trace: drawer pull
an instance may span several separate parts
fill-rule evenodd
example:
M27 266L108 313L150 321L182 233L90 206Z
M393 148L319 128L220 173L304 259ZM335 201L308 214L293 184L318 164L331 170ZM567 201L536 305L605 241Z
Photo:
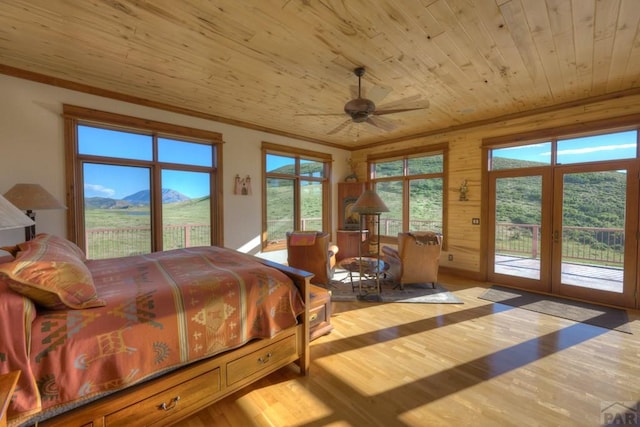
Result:
M258 363L261 364L265 364L269 362L272 356L272 354L273 353L269 352L263 357L259 357L258 359Z
M310 315L309 321L311 322L315 321L318 317L318 313L314 313Z
M180 400L180 396L175 396L177 397L172 398L168 405L166 403L162 403L159 407L161 409L165 411L168 411L174 409L177 405L178 401Z

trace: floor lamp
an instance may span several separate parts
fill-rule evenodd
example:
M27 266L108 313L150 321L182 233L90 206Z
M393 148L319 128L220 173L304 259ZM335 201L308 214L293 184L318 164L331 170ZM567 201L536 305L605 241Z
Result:
M66 209L65 206L39 184L21 184L15 185L3 195L6 199L19 209L26 211L26 216L32 220L32 224L25 228L25 241L31 240L36 235L35 220L35 214L34 210L55 209Z
M376 297L380 301L380 275L382 272L382 268L380 264L380 213L389 211L389 209L374 190L365 190L360 196L352 207L352 212L359 213L360 231L360 235L362 235L365 217L374 216L374 224L377 228L375 237L376 239L375 265L369 268L371 273L375 275L376 285ZM359 291L361 297L362 295L362 282L364 263L363 265L362 244L359 244L359 273L360 277L359 286ZM367 254L369 256L373 255L370 249L371 245L369 240L368 247ZM368 240L372 239L373 230L370 230Z

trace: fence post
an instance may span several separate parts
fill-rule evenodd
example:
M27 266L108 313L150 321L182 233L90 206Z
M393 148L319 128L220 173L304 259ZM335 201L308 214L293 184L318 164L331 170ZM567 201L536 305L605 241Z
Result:
M532 257L533 259L537 259L538 253L538 238L539 234L538 229L539 231L539 226L536 224L534 224L532 230Z
M184 226L184 236L185 246L183 247L190 247L190 233L191 229L189 225L188 224Z

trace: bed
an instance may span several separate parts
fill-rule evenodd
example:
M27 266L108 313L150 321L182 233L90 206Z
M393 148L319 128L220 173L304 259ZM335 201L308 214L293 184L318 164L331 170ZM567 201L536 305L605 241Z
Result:
M37 425L92 426L172 424L280 368L295 362L303 376L307 374L309 363L309 280L312 274L220 247L198 247L102 260L86 260L81 250L72 242L53 235L40 234L30 241L4 249L14 255L0 260L0 374L20 370L19 382L7 412L9 426Z

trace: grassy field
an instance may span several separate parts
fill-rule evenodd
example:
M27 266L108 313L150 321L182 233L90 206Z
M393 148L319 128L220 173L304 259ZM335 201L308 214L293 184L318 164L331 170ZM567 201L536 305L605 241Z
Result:
M88 242L87 247L87 253L90 258L96 259L137 254L150 252L151 232L150 226L151 222L149 206L137 206L124 209L89 209L85 211L85 224ZM163 249L171 249L189 246L210 245L210 220L209 197L175 203L164 204L162 212L164 225L163 244Z

